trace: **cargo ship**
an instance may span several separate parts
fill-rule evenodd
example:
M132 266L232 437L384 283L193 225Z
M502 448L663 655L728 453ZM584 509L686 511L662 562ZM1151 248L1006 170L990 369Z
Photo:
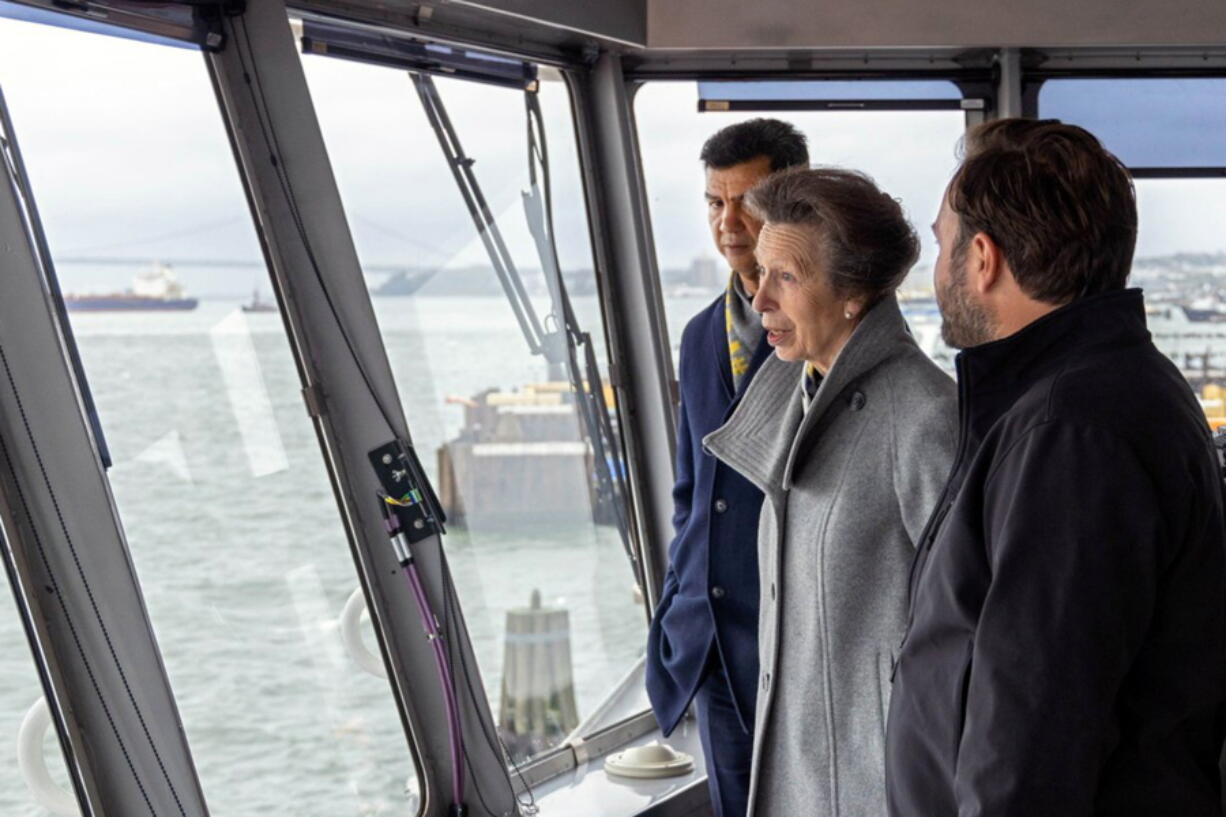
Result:
M137 272L130 290L121 293L101 294L66 295L64 301L68 311L181 311L194 310L198 305L198 299L186 296L170 265L156 262L152 266Z

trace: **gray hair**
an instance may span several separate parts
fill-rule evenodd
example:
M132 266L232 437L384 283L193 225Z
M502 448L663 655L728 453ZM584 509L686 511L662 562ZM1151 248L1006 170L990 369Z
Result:
M831 167L791 169L772 174L753 187L746 196L746 204L751 214L765 225L797 225L815 229L820 243L815 249L827 264L832 288L840 295L865 298L870 304L892 293L903 280L919 256L919 240L896 199L881 191L870 177L861 172Z

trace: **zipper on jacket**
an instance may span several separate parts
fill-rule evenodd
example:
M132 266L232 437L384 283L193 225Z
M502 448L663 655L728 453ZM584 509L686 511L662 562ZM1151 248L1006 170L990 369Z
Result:
M942 502L935 515L931 519L925 535L922 540L913 560L911 572L909 579L909 605L907 625L897 651L897 657L892 660L890 682L893 683L898 663L910 632L914 618L914 611L915 585L921 576L928 557L928 553L940 532L942 524L953 505L953 501L946 502L943 495Z

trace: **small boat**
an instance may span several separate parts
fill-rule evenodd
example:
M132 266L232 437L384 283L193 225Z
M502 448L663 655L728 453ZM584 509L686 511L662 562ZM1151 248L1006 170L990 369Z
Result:
M261 300L258 288L253 291L253 295L250 302L242 305L241 308L244 313L266 313L279 311L277 305L273 302L265 301Z

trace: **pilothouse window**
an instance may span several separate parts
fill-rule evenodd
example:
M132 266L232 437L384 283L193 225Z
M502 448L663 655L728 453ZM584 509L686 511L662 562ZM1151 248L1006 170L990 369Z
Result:
M450 518L443 541L486 689L460 689L460 695L486 695L508 755L517 763L558 745L570 734L646 708L636 668L646 637L646 617L631 560L622 456L583 197L568 89L559 73L531 67L532 81L509 85L416 75L384 65L320 57L309 47L303 63L416 448Z
M1226 129L1226 78L1191 77L1185 78L1145 78L1129 79L1080 78L1047 80L1040 88L1038 99L1040 117L1057 119L1083 127L1092 132L1136 174L1142 176L1226 176L1226 141L1220 137Z
M1220 135L1226 124L1226 79L1214 77L1156 78L1121 78L1047 79L1038 91L1039 115L1081 125L1096 135L1134 173L1139 217L1138 239L1129 284L1145 290L1149 330L1157 346L1177 365L1197 395L1211 427L1226 425L1226 216L1226 149Z
M724 126L758 117L775 117L794 124L806 136L813 165L835 165L866 171L887 192L899 198L922 243L922 256L899 291L904 311L921 346L939 363L952 371L952 353L941 341L931 278L936 249L929 226L938 214L941 193L956 165L956 147L966 124L956 85L942 81L903 82L841 81L692 83L655 81L640 87L635 99L635 113L670 338L676 364L685 323L729 285L730 268L717 252L704 212L705 175L699 156L704 141ZM841 110L836 103L854 100L866 102L852 110ZM714 103L729 99L726 109ZM811 103L799 110L798 100Z
M274 814L411 815L416 765L386 680L370 677L359 660L377 672L382 661L346 647L364 634L354 566L298 380L204 63L196 51L0 19L0 73L113 461L109 479L210 811L219 817ZM10 763L0 764L0 814L40 815ZM32 687L14 671L14 683L0 683L0 711L23 714L32 701ZM12 639L15 620L2 616L0 639ZM29 652L5 650L14 663Z
M1226 179L1136 179L1140 230L1129 283L1145 291L1149 330L1157 347L1176 364L1196 393L1211 427L1226 425L1226 232L1222 231L1226 223Z

